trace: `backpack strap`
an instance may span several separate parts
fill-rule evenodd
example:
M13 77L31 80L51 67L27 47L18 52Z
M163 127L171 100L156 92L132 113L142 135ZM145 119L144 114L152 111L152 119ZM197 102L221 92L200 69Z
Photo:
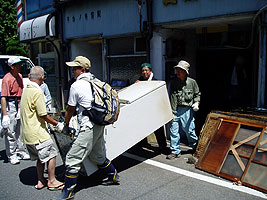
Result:
M87 77L83 77L79 79L82 80L89 82L91 87L92 95L94 101L95 99L95 89L94 91L93 86L91 80L87 80L89 79Z
M108 102L107 104L108 99L106 94L106 90L104 88L106 84L106 83L102 86L103 94L103 99L106 107L108 107ZM105 91L105 92L104 93L104 91Z
M95 100L95 91L93 87L93 85L91 81L87 81L90 83L92 94L93 100Z

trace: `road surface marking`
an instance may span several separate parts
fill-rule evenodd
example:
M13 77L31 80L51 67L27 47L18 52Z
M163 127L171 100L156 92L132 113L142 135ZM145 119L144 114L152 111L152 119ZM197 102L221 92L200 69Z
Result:
M238 186L233 184L233 183L207 176L199 174L176 167L159 162L148 159L135 155L128 153L123 153L122 155L129 158L148 164L167 170L186 176L203 181L217 185L231 189L242 192L252 195L257 196L262 198L267 199L267 196L263 193L254 189L243 186Z

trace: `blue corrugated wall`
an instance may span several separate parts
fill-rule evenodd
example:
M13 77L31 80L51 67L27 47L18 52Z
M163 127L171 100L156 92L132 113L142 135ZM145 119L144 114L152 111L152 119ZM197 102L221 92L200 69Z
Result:
M154 0L153 3L153 19L154 23L161 23L186 20L204 18L218 16L245 13L253 12L257 11L265 5L267 5L267 0L184 0L177 0L178 4L168 4L166 7L161 0Z
M53 8L54 0L23 0L27 2L26 3L27 20L30 19L47 14L51 13L51 12L55 11L55 10L54 6ZM24 2L23 4L24 12L25 12Z
M86 0L81 0L79 1L71 1L71 4L66 6L63 19L64 34L65 38L70 38L102 34L106 37L110 36L136 33L140 32L140 16L139 16L137 0ZM153 23L157 24L182 21L185 20L205 18L219 16L255 12L267 4L267 0L177 0L175 4L171 4L164 5L163 0L153 0ZM52 6L54 0L48 0L44 1L40 0L27 0L27 13L28 19L40 16L56 10ZM140 0L143 2L141 7L142 21L146 21L146 7L145 0Z
M66 8L64 17L65 37L70 38L93 35L96 34L103 34L103 36L112 36L116 35L136 33L140 31L139 22L139 16L137 2L136 0L108 0L94 1L82 1L78 4L76 3ZM169 22L174 22L186 20L236 14L255 12L267 4L267 0L177 0L177 4L172 4L164 5L163 0L153 0L153 23L157 24ZM142 4L142 21L146 20L146 9L145 0L143 0L144 4ZM101 16L97 17L97 12L101 12ZM94 14L94 18L90 18L92 13ZM85 17L87 12L87 20Z
M139 17L137 1L135 0L105 0L107 1L102 0L100 1L82 1L81 3L73 5L67 8L66 9L64 18L65 36L68 38L84 36L92 35L97 34L103 34L104 36L117 35L129 33L134 33L139 32ZM143 17L146 18L145 5L142 8ZM98 12L101 12L99 17Z

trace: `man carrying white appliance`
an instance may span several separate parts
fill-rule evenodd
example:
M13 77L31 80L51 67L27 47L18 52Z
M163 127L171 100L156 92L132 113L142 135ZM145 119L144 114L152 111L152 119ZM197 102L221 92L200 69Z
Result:
M98 167L107 173L108 178L102 182L105 185L119 184L119 176L116 169L106 157L103 134L105 126L97 125L90 121L89 117L82 114L83 110L91 108L91 103L93 99L90 82L88 81L95 80L94 75L89 72L91 65L90 60L82 56L78 56L71 62L66 62L67 66L71 67L76 81L71 85L69 97L65 115L65 127L63 131L64 133L68 132L68 128L70 120L76 109L76 105L79 108L77 116L78 116L78 130L71 147L66 156L66 163L65 186L60 196L54 197L53 200L57 200L70 199L74 198L75 191L74 191L77 181L78 173L85 158L89 157L91 161L98 165Z

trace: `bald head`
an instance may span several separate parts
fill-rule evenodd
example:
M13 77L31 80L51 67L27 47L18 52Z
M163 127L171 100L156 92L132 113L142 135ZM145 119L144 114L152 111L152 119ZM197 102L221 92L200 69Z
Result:
M41 80L43 78L44 74L44 69L40 66L36 66L32 68L31 67L29 78L31 81L36 80Z

